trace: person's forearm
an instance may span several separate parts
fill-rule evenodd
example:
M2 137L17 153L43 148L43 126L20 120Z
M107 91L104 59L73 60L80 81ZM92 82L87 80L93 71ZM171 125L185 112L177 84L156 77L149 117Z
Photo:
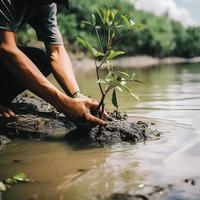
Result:
M54 86L49 82L29 58L22 52L16 47L11 49L9 48L3 51L1 51L1 62L3 62L5 67L11 72L16 79L28 89L30 90L37 95L50 103L57 108L59 107L59 96L63 94Z
M79 87L75 78L75 77L70 59L63 45L52 45L48 47L47 46L47 50L50 58L50 65L51 63L53 73L56 79L66 93L70 96L72 96L75 92L79 91Z

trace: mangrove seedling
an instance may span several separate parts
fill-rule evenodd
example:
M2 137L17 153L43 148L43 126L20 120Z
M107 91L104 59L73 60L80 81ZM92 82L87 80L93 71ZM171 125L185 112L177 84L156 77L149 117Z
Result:
M127 86L127 82L131 82L133 81L140 82L135 79L135 73L130 74L122 71L115 70L113 64L112 60L117 57L126 53L124 52L126 51L116 50L113 47L113 43L116 38L119 29L123 28L124 29L134 30L137 26L133 20L131 19L129 15L124 15L120 14L120 12L116 10L112 10L106 7L107 8L96 9L96 12L91 14L91 21L83 21L81 22L90 27L91 31L95 31L95 36L98 42L98 46L95 47L89 42L85 39L81 37L77 37L77 39L91 54L93 58L96 70L97 83L99 87L101 95L100 103L98 107L100 111L99 116L101 119L104 112L105 105L104 101L106 96L109 92L112 92L112 104L118 109L119 106L118 101L116 89L121 92L125 90L129 92L131 96L132 96L138 100L139 99L135 93L133 93L132 89ZM101 70L104 65L107 69L107 74L102 78Z

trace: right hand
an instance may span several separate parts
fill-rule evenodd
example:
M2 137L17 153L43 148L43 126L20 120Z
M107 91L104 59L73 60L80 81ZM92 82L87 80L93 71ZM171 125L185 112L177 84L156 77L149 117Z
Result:
M78 120L82 120L86 122L88 122L95 125L101 125L105 126L107 123L103 120L91 114L91 110L96 110L98 107L98 102L94 100L85 98L71 98L67 100L64 97L62 100L61 112L68 114L69 114L73 117L77 118Z

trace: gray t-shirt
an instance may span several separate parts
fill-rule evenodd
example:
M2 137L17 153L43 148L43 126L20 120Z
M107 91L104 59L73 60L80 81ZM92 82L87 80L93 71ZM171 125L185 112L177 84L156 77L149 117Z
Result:
M62 36L61 35L57 25L56 12L57 14L57 7L55 3L50 3L45 5L40 3L43 0L0 0L0 30L6 30L14 32L18 31L23 24L25 23L29 23L36 31L38 39L46 44L63 44Z

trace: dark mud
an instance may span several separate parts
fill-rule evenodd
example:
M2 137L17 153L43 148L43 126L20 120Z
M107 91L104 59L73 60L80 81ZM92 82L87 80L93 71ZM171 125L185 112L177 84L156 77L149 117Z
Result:
M94 142L102 145L111 144L122 142L127 142L135 144L139 142L145 141L148 140L154 140L159 138L161 133L157 131L150 128L150 123L148 123L140 121L132 122L128 121L128 117L125 114L123 115L117 111L112 112L107 119L108 125L104 127L100 126L96 126L91 128L81 127L78 128L66 135L66 139L70 141L82 141L86 140L91 142L93 143Z
M62 114L58 113L51 105L44 101L38 98L32 97L34 98L28 98L20 96L16 98L12 105L12 109L15 113L15 117L11 119L0 119L0 133L3 132L6 137L13 138L22 138L26 139L41 138L62 138L71 130L75 128L74 124L69 120Z
M65 138L70 144L70 142L74 143L82 141L88 143L95 143L103 145L106 144L112 144L120 142L126 142L135 143L148 140L152 140L160 138L160 133L154 130L149 127L150 124L141 121L133 122L128 121L127 115L122 115L116 111L109 115L107 119L108 125L104 127L99 126L91 127L81 125L77 120L75 124L62 114L58 113L51 105L44 101L40 99L34 97L30 98L19 96L13 103L12 108L16 115L14 118L7 120L0 120L0 129L5 133L6 137L13 138L13 137L29 139L36 138ZM79 124L79 126L75 125Z

